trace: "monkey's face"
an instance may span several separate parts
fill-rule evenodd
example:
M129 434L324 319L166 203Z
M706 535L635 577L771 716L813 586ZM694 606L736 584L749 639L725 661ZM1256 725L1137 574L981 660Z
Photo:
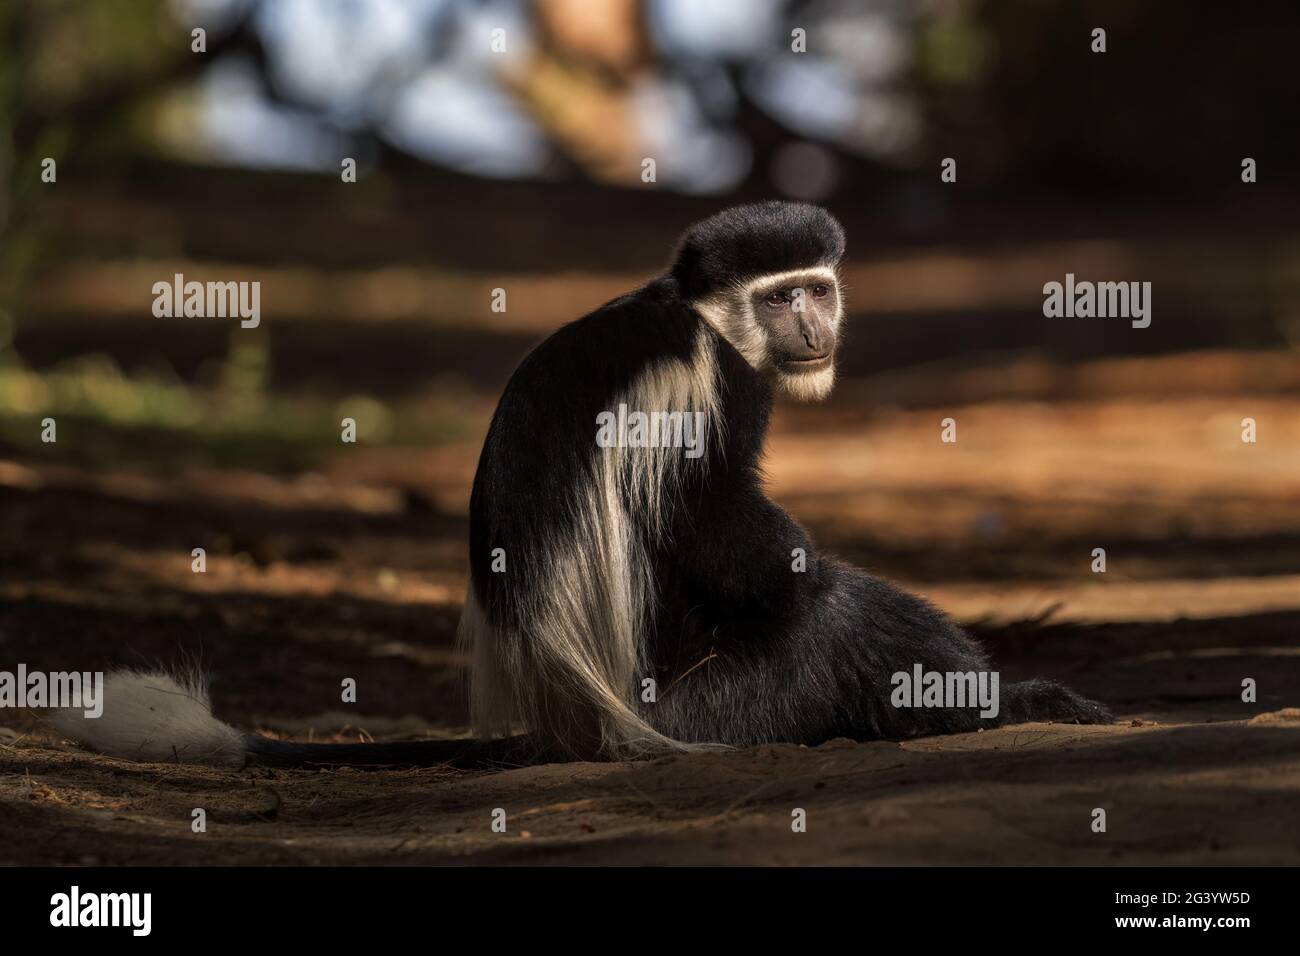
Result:
M733 285L729 290L691 302L696 311L744 357L751 367L797 399L809 401L823 400L833 388L835 373L834 363L843 311L841 288L835 272L829 265L759 276Z
M828 395L834 383L834 364L842 313L840 289L835 274L828 270L814 270L767 277L751 288L746 306L765 343L764 368L775 377L776 383L794 397L803 400L820 400Z

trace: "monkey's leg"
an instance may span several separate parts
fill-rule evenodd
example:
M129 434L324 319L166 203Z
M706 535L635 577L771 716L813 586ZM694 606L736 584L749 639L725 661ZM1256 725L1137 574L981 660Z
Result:
M659 731L683 740L743 745L767 742L819 743L838 736L865 739L956 732L994 724L973 709L897 708L891 704L892 676L900 671L910 676L916 663L928 671L986 671L987 661L979 647L935 609L915 597L838 563L822 561L806 592L794 594L782 612L766 609L757 614L722 605L696 608L689 617L685 651L673 654L673 665L663 671L656 702L644 705L641 712Z
M641 711L658 730L677 739L739 744L782 741L815 744L840 735L856 739L895 738L976 730L1018 720L1104 721L1110 718L1103 707L1053 683L1039 680L1003 687L998 716L984 719L978 707L895 707L892 700L894 674L923 672L984 673L991 669L984 650L938 610L919 598L858 570L818 556L801 528L764 496L736 494L700 514L689 548L677 551L682 592L672 598L668 622L657 633L655 660L660 670L662 692ZM807 567L795 571L789 556L802 548Z
M1109 723L1115 718L1105 706L1053 681L1036 678L1006 686L1002 692L1001 710L997 723L1008 724L1036 721L1050 721L1068 723L1093 724Z
M717 742L742 746L768 742L790 742L814 745L839 736L854 739L896 739L971 731L1030 721L1105 723L1113 719L1104 706L1054 682L1038 679L1000 686L996 714L986 717L983 706L947 707L894 706L894 674L912 675L916 664L925 672L985 673L992 669L979 647L933 609L874 608L864 617L833 602L824 616L797 624L788 631L765 631L756 626L718 629L714 643L681 676L667 680L655 703L643 706L643 714L663 734L694 742Z
M943 615L921 599L819 554L802 528L742 475L725 487L711 486L708 497L673 534L674 548L661 570L661 580L672 583L653 649L661 692L641 712L659 731L679 739L743 744L771 741L817 743L838 735L864 739L976 729L979 718L973 712L893 708L890 702L891 676L920 664L929 671L983 671L988 665L982 650Z

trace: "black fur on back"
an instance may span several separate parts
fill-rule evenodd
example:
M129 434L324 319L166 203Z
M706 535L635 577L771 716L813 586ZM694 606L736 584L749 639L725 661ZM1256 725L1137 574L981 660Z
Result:
M519 590L547 586L548 567L528 562L543 539L557 536L573 519L566 509L575 487L591 478L597 414L612 408L634 379L657 360L690 361L698 321L683 302L672 279L660 278L599 308L587 316L561 328L527 355L506 386L485 441L471 496L470 559L478 598L491 613L513 618ZM509 575L490 574L491 550L501 546L512 558Z

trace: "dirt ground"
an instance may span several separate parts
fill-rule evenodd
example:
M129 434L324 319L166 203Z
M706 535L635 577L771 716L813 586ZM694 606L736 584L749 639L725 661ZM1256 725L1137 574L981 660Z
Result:
M990 645L1004 677L1055 676L1112 706L1114 726L1026 725L904 743L833 741L816 748L779 745L634 763L555 765L500 772L215 770L189 766L132 764L88 754L50 735L30 712L0 712L0 864L1300 864L1300 399L1248 386L1219 396L1093 394L953 401L949 408L869 407L849 396L821 409L781 409L768 455L773 494L829 549L929 596ZM0 667L96 669L197 658L210 673L217 714L238 726L321 740L466 734L460 661L451 644L465 584L466 498L489 403L468 410L474 436L424 450L350 448L315 474L103 471L21 455L0 459ZM1239 421L1248 414L1260 422L1260 442L1242 444ZM958 420L958 444L938 442L939 420ZM357 679L359 703L339 704L339 681ZM208 572L192 574L190 550L207 548ZM207 810L207 833L191 833L191 811ZM1258 702L1241 702L1242 679L1258 682ZM1092 573L1093 548L1106 548L1107 573ZM1092 832L1094 807L1107 810L1107 832ZM490 829L494 808L506 810L506 833ZM806 833L791 832L794 810L807 811Z

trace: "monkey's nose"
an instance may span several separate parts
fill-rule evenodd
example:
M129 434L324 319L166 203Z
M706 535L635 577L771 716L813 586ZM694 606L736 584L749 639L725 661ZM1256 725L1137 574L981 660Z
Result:
M820 323L801 317L799 324L799 331L805 347L806 355L798 356L802 360L812 360L824 358L829 354L829 337Z

